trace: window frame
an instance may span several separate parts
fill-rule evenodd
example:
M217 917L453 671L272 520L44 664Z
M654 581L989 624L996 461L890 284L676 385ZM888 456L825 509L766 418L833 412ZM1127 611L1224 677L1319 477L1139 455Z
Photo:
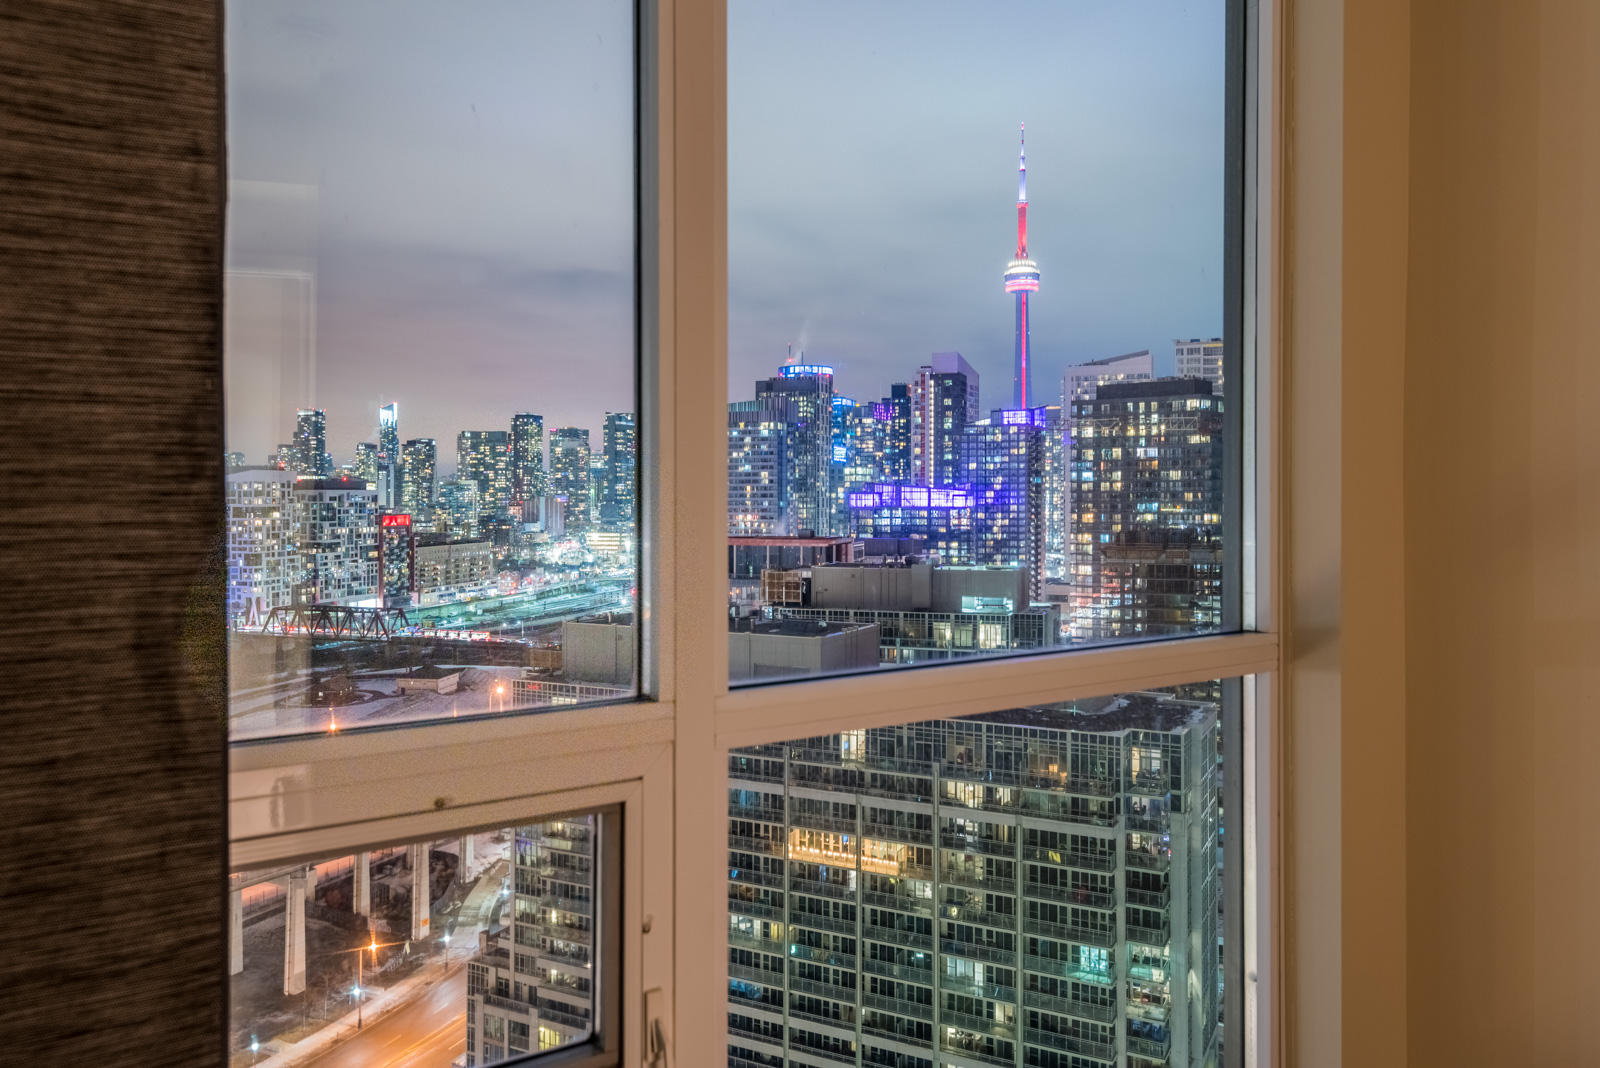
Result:
M1238 133L1241 244L1240 411L1238 610L1237 632L929 666L922 669L728 688L723 553L705 551L726 538L727 237L725 0L636 0L637 281L640 545L640 699L634 703L236 743L229 748L229 858L230 870L614 805L623 812L622 1051L625 1065L649 1064L645 1038L659 1022L669 1065L719 1064L726 1054L725 999L694 996L726 982L722 954L703 951L725 943L723 823L728 749L765 742L1217 678L1240 678L1244 1017L1241 1064L1255 1066L1282 1062L1280 791L1281 449L1280 393L1283 140L1282 10L1278 0L1229 0L1230 32L1241 34L1243 127Z

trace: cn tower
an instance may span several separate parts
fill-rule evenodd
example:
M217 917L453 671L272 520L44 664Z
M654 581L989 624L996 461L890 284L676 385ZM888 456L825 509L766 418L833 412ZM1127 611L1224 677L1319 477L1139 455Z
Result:
M1025 145L1025 123L1019 136L1019 187L1017 209L1017 239L1015 253L1004 274L1005 291L1015 294L1016 308L1013 407L1020 409L1030 407L1029 379L1031 356L1029 309L1029 295L1039 289L1039 272L1036 264L1028 258L1026 217L1027 211Z

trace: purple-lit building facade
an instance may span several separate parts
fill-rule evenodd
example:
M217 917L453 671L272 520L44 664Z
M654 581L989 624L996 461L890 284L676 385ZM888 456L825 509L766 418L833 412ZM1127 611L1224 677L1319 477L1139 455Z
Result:
M861 539L893 538L922 540L928 553L937 553L945 564L965 564L971 562L974 494L969 487L935 487L880 484L868 484L849 493L851 533Z

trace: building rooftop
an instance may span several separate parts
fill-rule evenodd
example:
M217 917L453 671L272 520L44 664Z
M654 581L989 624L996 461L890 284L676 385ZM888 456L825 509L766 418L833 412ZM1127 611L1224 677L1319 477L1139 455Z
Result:
M848 536L828 537L806 536L763 535L759 536L729 536L729 544L734 547L745 546L777 546L822 547L847 543L858 540Z
M1132 729L1171 733L1201 724L1217 711L1217 706L1209 702L1180 699L1166 694L1141 692L1050 705L1025 707L982 714L963 718L975 721L1057 730L1114 733Z
M754 617L729 618L729 633L748 633L760 635L799 637L821 637L840 634L872 626L874 624L847 623L786 618L775 620L766 620Z
M1178 395L1211 395L1215 392L1210 380L1195 378L1164 377L1147 381L1121 382L1098 386L1096 400L1129 399Z

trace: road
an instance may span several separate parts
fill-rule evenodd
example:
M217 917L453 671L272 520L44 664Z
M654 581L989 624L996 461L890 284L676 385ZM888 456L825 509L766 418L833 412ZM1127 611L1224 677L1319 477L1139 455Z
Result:
M450 974L415 1001L395 1011L316 1060L308 1062L306 1068L448 1068L452 1060L465 1052L466 963L452 963Z

